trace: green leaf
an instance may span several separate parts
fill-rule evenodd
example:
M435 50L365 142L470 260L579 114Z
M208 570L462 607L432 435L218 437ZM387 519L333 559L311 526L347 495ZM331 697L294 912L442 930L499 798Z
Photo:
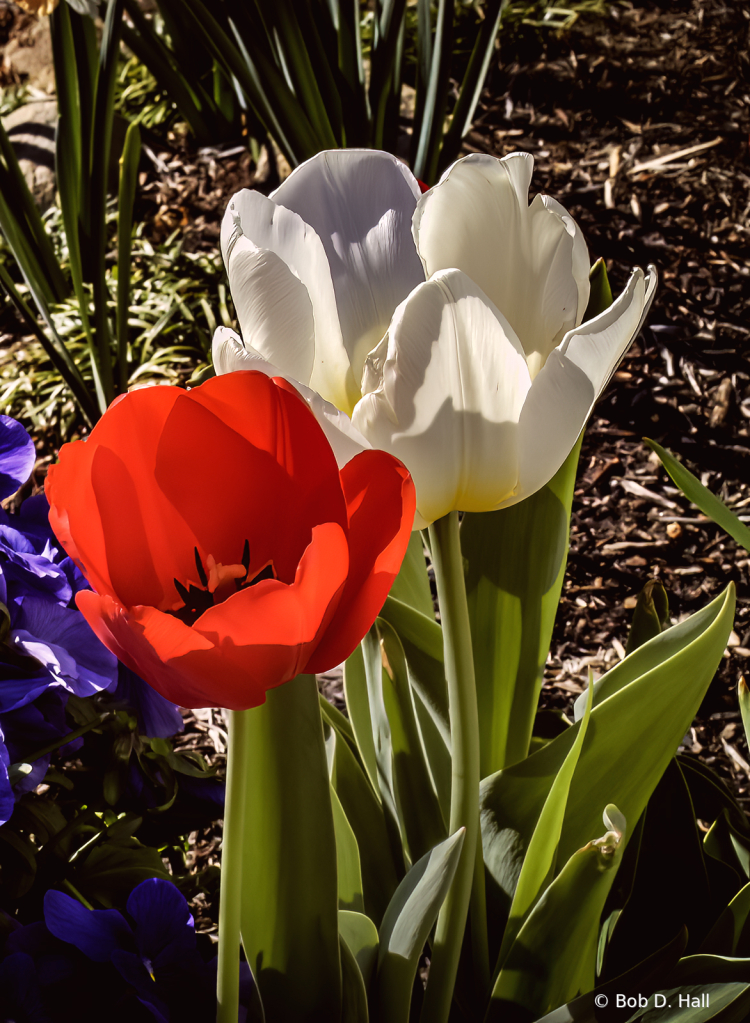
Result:
M590 273L590 292L589 301L583 318L583 322L590 320L609 308L613 302L613 296L609 282L605 263L601 257L592 266Z
M704 845L706 852L732 868L736 872L743 882L750 877L750 839L747 834L743 834L731 821L726 808L713 824L704 838Z
M644 438L645 443L657 454L669 475L677 486L694 505L729 534L740 545L750 552L750 530L719 498L714 495L680 462L668 451L649 438Z
M71 876L74 885L92 903L97 902L105 908L124 904L133 888L143 881L150 878L172 879L162 861L158 850L140 843L135 837L115 833L115 839L103 841L93 846L82 864L78 865Z
M741 677L738 684L738 698L747 745L750 746L750 691L744 678L745 677Z
M586 734L593 701L593 680L590 675L585 712L577 736L551 786L529 844L515 890L499 958L500 965L514 942L520 929L542 893L547 880L553 876L560 837L562 830L570 787Z
M338 904L340 910L349 910L360 913L364 912L361 869L359 854L356 838L333 786L331 786L331 795L336 843L337 876L338 884Z
M377 756L368 694L363 651L361 643L347 659L344 666L344 691L348 714L362 760L373 787L380 797Z
M392 843L382 804L375 792L364 770L346 742L336 735L331 762L331 781L356 840L359 853L365 911L371 919L379 923L404 871L401 847Z
M486 1018L487 1023L503 1020L506 1009L521 1007L536 1015L547 1012L594 986L594 971L600 918L605 901L624 849L625 817L611 804L604 810L605 836L589 842L572 856L535 906L520 931L497 978Z
M216 116L219 110L211 109L210 98L197 82L189 80L174 67L171 54L160 35L154 30L152 21L143 14L136 0L125 0L125 7L134 27L123 25L123 41L142 63L147 66L161 87L175 104L195 135L198 145L209 145L215 141L215 131L210 129L206 115Z
M0 167L4 167L2 186L5 200L11 204L10 208L20 231L26 236L27 242L34 255L35 275L40 288L49 288L49 300L62 301L68 294L69 288L59 264L50 239L20 166L13 147L4 127L0 120Z
M349 1023L368 1023L369 1019L366 988L357 961L343 937L340 937L340 949L342 969L342 1014L341 1018Z
M383 140L388 131L387 116L393 108L389 108L390 91L394 73L398 74L396 67L406 5L406 0L382 0L375 14L370 63L371 70L368 96L373 122L371 145L375 148L383 148Z
M650 992L676 965L684 951L687 941L687 931L683 928L669 943L625 973L606 983L598 985L595 989L556 1009L542 1018L536 1023L595 1023L604 1018L600 1008L596 1003L596 995L603 995L608 999L608 1003L616 1006L617 996L636 998L646 992Z
M634 1013L625 1023L709 1023L745 1023L750 1006L750 960L706 955L697 955L683 958L669 976L669 987L663 985L649 1000L649 1007ZM657 995L662 998L656 1006Z
M388 622L398 635L406 660L411 685L414 693L416 713L431 775L435 785L444 819L448 819L450 806L451 776L451 748L447 691L443 661L442 629L435 621L431 598L426 614L390 594L380 613L380 618ZM426 608L426 603L423 598L421 602Z
M673 757L651 796L639 823L639 834L631 839L609 902L610 908L619 910L604 953L604 971L607 978L614 977L634 966L645 956L654 952L685 926L690 938L690 951L696 950L722 907L717 890L713 887L703 849L702 835L697 826L690 794L679 765Z
M133 217L133 210L141 148L140 132L136 124L130 124L127 130L123 151L120 160L117 241L118 250L117 273L117 324L116 331L118 374L118 384L121 394L127 390L128 380L127 360L128 342L128 325L130 298L131 256Z
M667 593L662 584L656 580L650 578L638 596L626 648L626 654L632 653L636 648L655 636L659 635L669 623L669 609Z
M368 916L355 912L339 910L339 930L340 934L357 961L365 986L368 990L377 965L378 957L379 938L376 926Z
M428 184L434 184L437 177L439 153L447 104L453 43L455 0L438 0L436 22L430 56L430 68L420 122L414 124L414 132L418 137L414 167L415 176Z
M376 625L380 640L384 670L382 677L382 698L389 726L391 754L393 761L393 780L397 811L410 860L414 862L447 837L447 830L435 786L425 759L404 652L395 630L383 619L377 619Z
M443 644L442 631L432 614L427 615L390 595L380 612L380 617L387 621L396 631L402 644L412 674L415 689L430 712L438 729L448 745L450 736L447 691L443 666Z
M483 778L527 756L567 559L572 500L581 439L551 481L528 499L498 512L465 514L461 527L461 542L466 565L466 585L473 644L480 727L480 773Z
M700 947L700 953L727 956L750 956L750 883L744 886L734 897L718 919Z
M462 140L471 128L477 104L483 88L492 55L503 9L508 0L488 0L483 9L483 17L459 92L458 98L451 116L450 124L443 140L440 155L440 166L443 170L458 156Z
M434 608L422 538L419 531L413 531L411 536L403 562L390 591L390 596L411 607L427 617L434 620Z
M732 584L701 611L646 643L604 675L594 687L594 703L587 734L570 789L558 856L562 863L584 844L597 827L597 808L611 796L629 821L637 821L697 710L719 662L731 630L735 603ZM481 786L484 855L489 875L494 879L498 901L509 906L528 844L550 789L582 725L579 721L530 757L484 780Z
M341 131L341 102L333 82L330 68L321 52L314 19L310 18L305 4L288 0L258 0L266 24L271 30L284 67L291 80L294 93L318 138L321 150L337 148L342 144Z
M244 712L243 740L246 744L243 757L246 785L241 896L241 933L246 956L257 982L267 1019L338 1019L341 1011L341 970L338 931L338 898L335 831L325 747L317 689L314 676L300 676L268 692L265 704Z
M407 1023L412 989L420 956L444 899L450 887L459 859L465 831L460 829L412 866L391 900L380 928L378 970L373 993L373 1019L383 1023Z

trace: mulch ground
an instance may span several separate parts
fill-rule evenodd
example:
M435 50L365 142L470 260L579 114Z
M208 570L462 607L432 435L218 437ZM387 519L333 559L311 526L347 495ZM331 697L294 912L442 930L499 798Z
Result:
M647 324L596 409L585 436L578 479L567 577L548 665L543 704L567 709L584 684L590 667L599 674L622 656L635 598L649 577L659 579L668 591L673 621L700 609L732 579L737 585L738 607L734 636L682 749L714 766L750 810L750 766L736 699L737 680L750 665L750 557L682 498L640 438L648 435L674 452L741 516L750 516L750 289L747 255L750 248L750 12L744 4L719 0L617 1L602 17L583 16L564 34L529 26L501 40L498 64L493 70L465 149L501 156L521 148L537 158L532 188L551 194L566 206L583 230L592 258L604 257L614 291L622 289L632 266L655 263L661 280ZM215 248L227 198L239 187L273 188L279 177L274 160L255 166L244 149L192 150L177 139L149 146L137 212L162 237L179 226L191 248ZM192 718L185 742L209 749L221 720ZM215 862L219 834L214 830L196 837L196 862ZM326 680L329 694L338 696L336 678ZM208 913L201 926L212 929Z

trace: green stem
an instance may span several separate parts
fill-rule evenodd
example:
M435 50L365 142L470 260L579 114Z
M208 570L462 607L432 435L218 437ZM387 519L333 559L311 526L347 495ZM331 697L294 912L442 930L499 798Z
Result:
M63 888L67 889L70 894L74 897L86 908L90 910L94 910L94 907L74 886L69 880L64 878L61 884Z
M463 847L453 883L439 914L428 983L420 1023L446 1023L449 1016L468 913L471 904L471 944L475 978L479 984L490 974L484 902L484 865L477 852L479 841L479 730L472 647L459 533L458 513L454 511L430 525L431 551L437 586L443 633L445 671L448 690L452 753L452 784L449 834L454 834L461 826L466 829Z
M229 711L229 730L225 805L223 831L219 915L219 937L217 983L217 1023L237 1023L239 1003L240 933L242 876L242 845L246 796L248 744L246 735L250 711Z

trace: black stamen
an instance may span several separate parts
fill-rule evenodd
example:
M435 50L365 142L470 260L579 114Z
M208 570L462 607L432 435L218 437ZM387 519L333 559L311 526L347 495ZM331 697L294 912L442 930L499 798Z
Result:
M210 592L198 588L192 585L187 590L175 577L174 582L178 593L184 604L183 608L168 612L186 624L191 625L209 608L214 606L213 596Z
M174 577L174 583L178 593L184 604L188 605L190 601L190 595L187 589Z
M197 546L194 549L195 561L199 577L201 582L204 587L208 587L208 579L201 561Z
M243 554L242 553L241 563L245 569L246 577L249 570L250 558L250 554L249 541L247 538L244 543Z

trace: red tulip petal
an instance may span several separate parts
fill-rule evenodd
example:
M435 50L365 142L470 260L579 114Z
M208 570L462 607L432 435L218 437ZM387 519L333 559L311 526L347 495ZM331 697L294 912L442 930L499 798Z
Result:
M349 513L349 544L350 564L347 582L337 610L323 640L310 660L307 670L312 673L322 672L342 662L353 650L376 618L400 569L409 541L415 514L415 488L407 469L397 459L383 451L371 450L357 455L346 464L340 474Z
M340 487L335 459L318 424L301 399L280 390L263 374L239 371L208 382L229 385L213 388L213 397L199 394L205 386L178 399L163 431L157 456L156 479L161 489L179 511L197 538L200 553L226 565L239 564L246 538L250 545L250 575L272 560L278 578L291 583L302 554L310 541L311 527L330 520L346 527L346 507Z
M121 396L107 411L86 441L65 445L60 454L60 467L51 467L48 496L55 507L49 518L53 528L65 545L66 534L75 537L74 544L86 578L98 591L109 593L128 606L153 602L167 610L179 603L172 579L197 581L194 557L195 539L177 512L155 485L154 472L158 442L174 404L185 392L173 387L149 387ZM110 484L106 471L114 460L100 453L101 448L115 454L117 469ZM143 589L138 588L138 577L129 564L134 560L143 572ZM148 524L145 533L146 546L137 551L144 538L137 523ZM156 601L159 590L169 596ZM125 587L125 592L118 591L116 579Z
M126 610L111 599L84 590L76 596L79 609L104 644L165 697L185 707L220 706L243 710L264 702L266 690L291 679L305 669L310 652L314 650L334 614L345 583L349 558L345 534L339 526L331 522L314 528L312 541L302 556L293 585L268 580L242 590L205 613L192 627L149 606Z
M218 419L258 448L269 453L289 473L296 492L298 505L317 509L314 514L316 522L338 521L343 527L347 521L343 502L339 503L338 488L332 482L334 475L338 476L338 468L329 442L306 402L293 387L286 382L255 371L236 371L213 379L190 392L191 398L215 414Z
M103 531L91 489L91 464L97 447L89 440L65 444L60 452L59 462L49 467L45 483L45 493L50 505L49 518L50 526L67 553L78 566L92 585L100 592L111 592L112 588L107 562Z

